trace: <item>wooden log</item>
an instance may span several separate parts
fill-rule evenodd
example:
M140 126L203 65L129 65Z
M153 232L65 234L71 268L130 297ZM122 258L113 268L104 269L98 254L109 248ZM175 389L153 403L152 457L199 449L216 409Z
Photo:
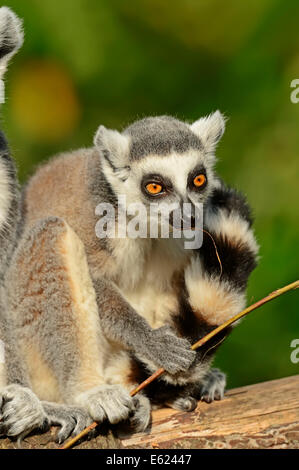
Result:
M146 435L137 434L122 440L123 446L129 448L137 447L176 448L299 448L299 375L292 377L234 389L226 393L225 399L211 404L200 403L194 413L185 413L167 409L158 410L154 413L152 430L150 434Z
M151 428L148 432L124 436L120 439L109 432L94 439L79 444L76 448L140 448L163 449L174 448L178 449L199 448L299 448L299 375L291 377L234 389L227 392L224 400L208 404L200 402L194 412L186 413L164 408L153 412L153 419ZM55 435L57 429L53 428L50 432L44 435L28 437L22 445L23 448L54 448L58 446L50 441ZM16 443L6 439L0 439L0 449L16 447Z

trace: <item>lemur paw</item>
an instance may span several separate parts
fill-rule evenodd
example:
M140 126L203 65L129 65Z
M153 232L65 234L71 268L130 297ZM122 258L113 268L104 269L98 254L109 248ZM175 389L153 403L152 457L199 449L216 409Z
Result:
M102 385L82 393L77 397L76 402L87 410L94 421L101 422L107 419L112 424L127 420L130 414L130 412L134 410L134 401L127 390L120 385Z
M119 438L125 437L133 433L144 432L147 428L150 422L151 418L151 405L149 399L145 396L141 394L133 398L134 408L130 413L129 418L125 421L118 424L116 428L116 432Z
M84 408L68 405L64 405L47 402L42 402L43 406L48 418L49 422L51 426L60 426L61 428L57 435L56 440L59 444L63 443L70 435L75 436L77 435L92 423L92 420L88 412ZM91 432L88 436L88 438L92 437Z
M193 397L191 396L182 396L184 397L179 397L174 400L170 402L167 402L166 405L172 408L180 411L189 412L193 411L197 406L198 401Z
M225 374L218 369L210 369L210 370L205 377L202 382L200 390L200 399L205 402L210 403L215 400L221 400L224 396L225 389L226 385L226 378Z
M191 349L191 345L188 340L178 337L170 326L166 325L152 331L150 336L146 345L147 355L146 359L155 364L155 370L157 367L163 367L169 374L174 375L182 372L186 372L194 361L196 357L196 352Z
M11 437L18 437L19 441L21 440L32 431L37 429L45 431L49 428L49 423L45 412L41 403L34 393L29 389L16 384L12 384L0 390L0 435L3 435Z
M129 424L132 431L137 432L141 432L145 431L149 424L151 417L151 405L149 400L145 395L140 394L140 395L134 397L133 399L134 405L134 409L129 417Z

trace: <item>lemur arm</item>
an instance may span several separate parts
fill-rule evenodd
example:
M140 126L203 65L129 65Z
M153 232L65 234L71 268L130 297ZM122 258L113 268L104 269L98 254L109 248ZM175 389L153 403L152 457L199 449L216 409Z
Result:
M185 339L177 337L167 325L157 329L152 329L145 319L139 315L123 297L116 286L110 281L102 279L93 280L99 312L101 325L104 333L109 339L120 343L135 354L139 359L144 359L152 364L152 368L164 367L171 375L189 368L195 357L195 353L190 350L190 343Z

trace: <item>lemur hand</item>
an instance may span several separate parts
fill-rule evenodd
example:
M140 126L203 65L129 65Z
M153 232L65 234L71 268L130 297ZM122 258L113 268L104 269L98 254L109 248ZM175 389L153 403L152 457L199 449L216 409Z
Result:
M159 368L163 367L169 374L173 375L188 370L195 359L196 355L195 351L191 350L191 345L188 340L176 336L172 328L166 325L157 329L152 330L141 354L148 360L153 363Z

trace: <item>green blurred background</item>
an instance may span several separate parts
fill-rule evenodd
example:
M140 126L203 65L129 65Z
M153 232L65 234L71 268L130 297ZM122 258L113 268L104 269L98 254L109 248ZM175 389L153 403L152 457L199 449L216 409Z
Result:
M13 8L24 21L26 38L24 47L14 60L7 77L7 100L3 107L2 122L18 164L20 177L23 182L33 172L36 165L53 154L68 149L91 145L94 133L100 124L120 129L137 118L147 115L171 114L183 119L194 120L218 108L229 117L226 133L218 150L218 170L225 180L246 193L255 213L255 229L260 248L261 261L249 282L248 303L257 300L273 290L297 279L298 199L299 105L290 102L290 82L299 77L299 35L298 30L299 4L298 0L252 0L248 2L233 0L129 0L7 0L5 4ZM298 292L291 292L251 314L234 332L219 350L215 363L228 373L230 387L291 375L299 372L299 364L291 364L291 340L299 337Z

